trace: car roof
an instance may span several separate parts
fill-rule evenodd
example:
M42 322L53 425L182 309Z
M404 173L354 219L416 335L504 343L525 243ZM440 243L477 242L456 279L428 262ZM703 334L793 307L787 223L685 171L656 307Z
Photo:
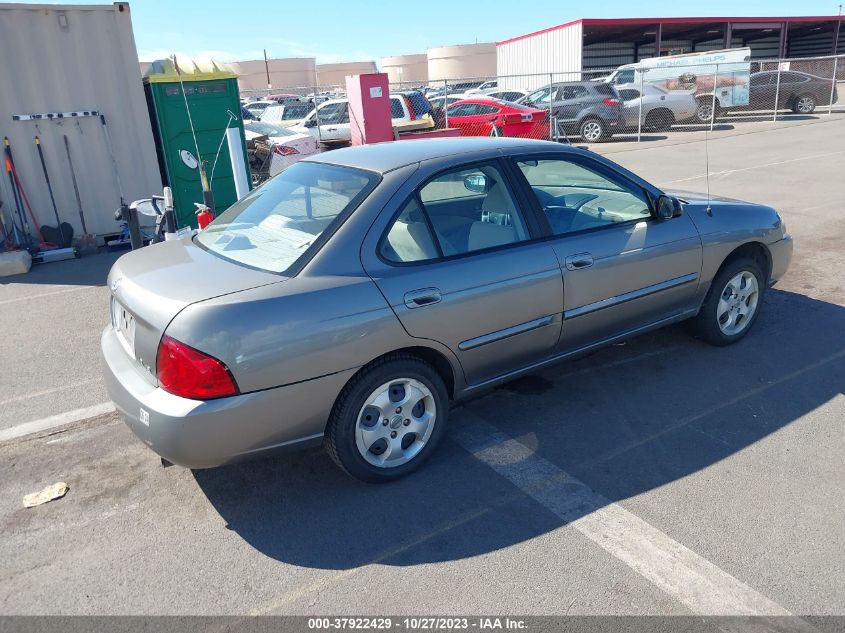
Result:
M385 173L407 165L445 156L471 154L475 152L481 154L497 148L508 151L529 150L577 151L568 146L553 142L529 139L500 137L452 137L385 142L338 149L307 157L307 161L324 163L359 168L380 173Z
M564 81L560 82L553 82L553 87L570 86L575 86L594 87L597 82L587 81ZM541 86L537 89L541 89L548 86Z
M340 97L338 98L328 99L318 104L321 107L328 104L343 103L347 103L350 99L347 97ZM397 98L403 95L400 93L390 92L388 96L391 98Z

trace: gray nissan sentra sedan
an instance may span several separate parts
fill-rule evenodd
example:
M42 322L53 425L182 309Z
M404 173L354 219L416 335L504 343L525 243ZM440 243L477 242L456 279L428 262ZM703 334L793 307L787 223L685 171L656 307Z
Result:
M602 156L550 142L500 138L458 138L396 142L337 150L300 161L228 209L197 236L151 246L120 257L109 275L112 319L101 340L108 391L133 432L165 460L191 468L212 467L237 460L323 443L339 467L365 481L394 480L419 466L443 439L451 401L547 365L666 324L687 320L700 338L719 346L745 337L760 313L764 291L785 273L792 255L792 241L775 209L750 203L661 190Z

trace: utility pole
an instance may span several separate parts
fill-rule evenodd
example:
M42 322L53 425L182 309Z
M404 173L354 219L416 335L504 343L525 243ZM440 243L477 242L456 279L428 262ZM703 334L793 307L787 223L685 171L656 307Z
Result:
M267 87L268 91L272 89L272 86L270 80L269 71L269 67L266 49L263 49L265 65L265 70L267 83Z

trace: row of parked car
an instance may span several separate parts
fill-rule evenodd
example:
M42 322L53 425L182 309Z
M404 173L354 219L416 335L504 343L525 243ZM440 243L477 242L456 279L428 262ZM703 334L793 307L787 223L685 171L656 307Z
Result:
M693 91L671 90L654 84L624 83L624 75L616 74L602 80L557 82L529 91L513 88L500 88L495 81L454 84L443 90L427 87L390 93L391 116L397 132L448 126L461 129L466 136L493 135L567 140L576 136L587 142L601 142L615 134L640 128L646 131L667 131L673 124L685 122L709 122L714 113L711 99L701 100ZM281 94L243 104L243 119L257 118L261 124L246 122L248 133L263 133L276 141L287 163L302 156L303 150L318 151L318 144L333 146L348 143L351 137L348 101L343 95L335 93L317 93L309 95ZM830 103L830 82L801 72L782 72L778 92L778 107L809 115L818 104ZM748 110L773 103L772 71L751 74ZM303 144L305 137L314 141Z

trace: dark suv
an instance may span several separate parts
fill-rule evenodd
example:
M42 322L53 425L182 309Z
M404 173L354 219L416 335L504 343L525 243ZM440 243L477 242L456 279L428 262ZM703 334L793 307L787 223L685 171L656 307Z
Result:
M549 109L551 102L551 116L557 123L559 135L580 135L583 140L590 142L606 140L615 132L624 129L624 114L623 105L613 86L609 84L586 81L587 82L561 82L542 87L526 96L520 103L541 109Z

